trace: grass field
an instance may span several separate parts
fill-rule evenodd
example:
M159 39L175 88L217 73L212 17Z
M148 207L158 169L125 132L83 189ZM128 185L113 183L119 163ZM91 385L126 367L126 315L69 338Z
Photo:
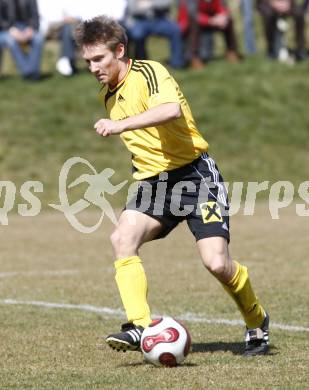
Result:
M0 375L1 389L253 389L305 389L309 387L308 368L309 364L308 261L308 221L304 218L296 217L294 207L285 210L280 220L271 220L265 203L260 203L254 217L235 216L232 220L232 234L234 238L231 245L233 255L248 265L254 285L271 316L271 355L250 359L242 357L244 328L240 325L234 326L217 323L219 319L240 320L239 315L221 287L202 267L193 240L185 226L181 226L165 240L145 245L141 253L148 276L150 291L149 300L154 313L171 315L183 319L191 334L193 343L192 350L183 366L173 369L156 368L144 363L139 352L116 353L103 344L101 337L117 329L124 319L119 311L121 307L113 277L113 258L108 240L112 227L105 219L101 230L87 237L70 228L64 217L49 212L35 218L11 217L10 225L1 231L0 288ZM95 313L83 310L77 305L88 305L113 309L110 313ZM48 302L56 304L73 304L75 308L52 308L44 307ZM295 329L278 329L278 324L294 326ZM24 302L20 304L8 304L8 299ZM206 319L215 322L207 324Z

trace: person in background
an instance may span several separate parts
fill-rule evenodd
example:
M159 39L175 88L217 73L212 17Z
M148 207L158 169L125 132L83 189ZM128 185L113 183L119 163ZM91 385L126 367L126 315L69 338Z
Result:
M192 68L199 69L204 66L202 59L200 55L201 38L203 34L211 34L214 32L221 32L224 36L227 50L226 55L227 60L234 63L239 61L241 58L238 51L233 21L229 10L222 0L180 0L179 4L178 21L186 43L186 51Z
M276 36L279 28L289 16L294 19L295 27L295 39L296 43L295 56L296 60L301 60L305 58L305 6L306 2L302 5L296 4L295 0L257 0L257 7L261 14L263 20L266 40L267 44L267 53L270 58L278 58L278 49L276 46Z
M78 22L103 14L111 16L118 20L123 19L127 3L127 0L113 0L113 6L101 0L63 0L61 2L50 2L50 0L38 0L41 21L42 31L46 36L56 36L60 43L60 48L59 57L56 63L56 68L59 73L64 76L72 76L77 72L76 59L77 52L74 37L74 30Z
M180 29L176 21L172 20L169 16L172 0L128 0L128 4L126 16L124 24L130 39L134 45L135 49L135 58L142 60L148 58L146 47L146 41L149 36L154 35L165 37L169 40L170 46L170 54L169 65L174 68L183 68L184 64L182 38Z
M35 81L40 78L40 64L44 39L42 35L39 31L39 20L38 9L36 0L1 0L1 17L0 46L9 48L18 70L24 79Z
M308 17L309 9L309 0L304 0L304 2L302 6L304 11L305 17L305 22ZM308 57L308 49L305 45L305 56ZM306 26L305 24L305 28L306 29ZM307 31L305 30L305 32ZM306 42L305 43L306 45Z
M2 64L2 54L4 46L6 34L13 23L14 19L14 5L12 1L10 0L0 0L0 68Z
M245 50L246 54L251 55L256 53L256 45L254 25L253 1L254 0L240 0L240 6L243 18L243 28L244 42Z
M56 68L59 73L64 76L70 76L74 75L77 71L76 62L76 47L73 35L76 26L82 19L79 7L80 6L79 1L75 1L65 0L62 5L62 19L60 28L59 33L59 38L61 43L60 47L60 51L59 58L56 64Z

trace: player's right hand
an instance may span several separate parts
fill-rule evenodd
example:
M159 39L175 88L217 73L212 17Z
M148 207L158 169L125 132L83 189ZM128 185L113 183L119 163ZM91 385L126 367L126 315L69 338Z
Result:
M106 137L110 135L117 134L121 133L123 130L120 125L122 121L115 121L108 119L101 119L95 123L94 127L97 133L102 136Z

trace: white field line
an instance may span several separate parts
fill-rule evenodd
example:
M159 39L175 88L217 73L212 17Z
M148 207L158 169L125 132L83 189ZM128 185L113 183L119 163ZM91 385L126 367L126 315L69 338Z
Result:
M71 275L75 274L79 272L78 270L48 270L44 271L18 271L4 272L0 272L0 278L5 278L19 276L56 276Z
M114 309L107 307L99 307L91 305L85 304L73 304L55 303L40 301L25 301L10 299L3 299L5 300L0 300L0 304L7 305L26 305L37 306L47 308L52 308L69 309L104 314L114 318L125 318L125 313L120 309ZM240 320L234 320L222 319L208 318L197 315L193 313L188 312L181 315L177 316L177 319L193 323L199 323L216 324L234 326L244 325L244 322ZM271 329L277 329L292 332L309 332L309 328L307 327L290 325L271 322ZM154 314L153 317L158 317L163 316Z

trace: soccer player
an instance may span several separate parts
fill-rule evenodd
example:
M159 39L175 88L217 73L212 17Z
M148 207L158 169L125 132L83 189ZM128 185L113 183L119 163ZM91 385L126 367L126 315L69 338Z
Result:
M122 27L112 19L102 16L80 23L76 29L75 37L91 72L102 86L100 97L111 119L100 119L94 126L97 133L104 137L119 135L132 155L133 177L138 180L137 193L127 204L111 237L116 259L115 263L116 281L128 321L121 327L121 331L107 336L106 341L109 346L118 350L139 350L142 331L152 322L147 299L147 280L138 250L144 242L164 237L182 221L186 221L195 238L204 265L218 280L236 303L246 323L245 355L249 356L267 353L269 342L268 338L269 316L261 305L252 288L246 267L231 259L228 248L229 238L228 200L222 177L214 161L208 154L208 144L198 131L187 102L176 82L164 66L154 61L135 61L127 58L127 37Z

